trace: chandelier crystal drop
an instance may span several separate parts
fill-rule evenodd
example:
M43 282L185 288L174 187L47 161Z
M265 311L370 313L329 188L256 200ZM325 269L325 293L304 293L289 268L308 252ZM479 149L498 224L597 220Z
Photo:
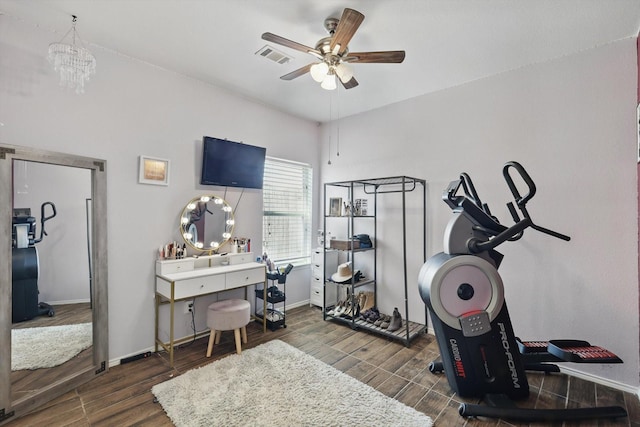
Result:
M54 65L54 70L60 73L60 86L74 89L77 94L84 93L84 86L86 81L95 73L96 65L96 60L93 54L84 47L76 45L76 25L77 17L72 14L72 28L68 31L60 42L50 44L48 51L48 59L50 63ZM72 34L72 44L63 43L70 31ZM82 42L78 35L78 41Z

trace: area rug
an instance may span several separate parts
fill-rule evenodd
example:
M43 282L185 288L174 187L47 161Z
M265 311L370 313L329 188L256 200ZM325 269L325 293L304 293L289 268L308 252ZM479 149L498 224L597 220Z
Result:
M41 368L49 368L60 365L71 359L85 349L92 345L92 323L87 323L79 324L55 326L15 329L11 330L11 365L12 371L23 370L33 370Z
M379 392L373 388L281 341L275 340L244 351L240 355L234 354L205 366L191 370L177 377L154 386L151 390L173 423L178 427L195 426L351 426L432 426L431 418Z

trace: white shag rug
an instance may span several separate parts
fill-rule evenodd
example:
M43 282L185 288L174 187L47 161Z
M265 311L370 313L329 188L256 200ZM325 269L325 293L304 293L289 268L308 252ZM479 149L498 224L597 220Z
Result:
M78 324L17 329L11 330L11 365L12 371L23 370L33 370L41 368L49 368L60 365L71 359L85 349L92 345L92 324L88 323Z
M279 340L275 340L244 351L240 355L234 354L205 366L191 370L177 377L154 386L151 390L173 423L178 427L189 426L335 426L432 426L431 418L381 393L369 386L301 351Z

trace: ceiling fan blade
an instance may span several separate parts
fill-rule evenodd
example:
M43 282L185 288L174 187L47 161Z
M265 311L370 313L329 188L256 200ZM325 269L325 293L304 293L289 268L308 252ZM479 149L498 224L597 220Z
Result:
M347 57L343 58L344 62L355 63L401 63L405 58L405 51L381 51L379 52L349 52Z
M318 50L274 34L269 32L262 33L262 39L294 49L300 51L311 54L322 60L322 54Z
M292 80L309 72L311 67L315 64L312 63L305 66L280 77L280 79L285 80Z
M336 46L339 45L339 49L338 54L342 54L347 47L351 39L364 19L364 15L356 10L345 8L337 26L336 30L332 37L330 45L330 50L333 52Z
M352 77L348 82L344 83L339 79L345 89L350 89L355 87L359 84L355 78L356 77Z

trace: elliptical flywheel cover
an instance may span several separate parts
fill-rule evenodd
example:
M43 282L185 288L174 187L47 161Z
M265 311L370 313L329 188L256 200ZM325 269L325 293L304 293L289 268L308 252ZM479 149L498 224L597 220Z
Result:
M463 315L476 311L486 312L492 322L500 311L504 302L504 289L502 280L497 270L492 264L480 257L471 255L451 255L444 253L439 253L428 259L421 269L419 276L419 287L422 298L430 307L438 318L451 327L458 330L462 328L459 319Z

